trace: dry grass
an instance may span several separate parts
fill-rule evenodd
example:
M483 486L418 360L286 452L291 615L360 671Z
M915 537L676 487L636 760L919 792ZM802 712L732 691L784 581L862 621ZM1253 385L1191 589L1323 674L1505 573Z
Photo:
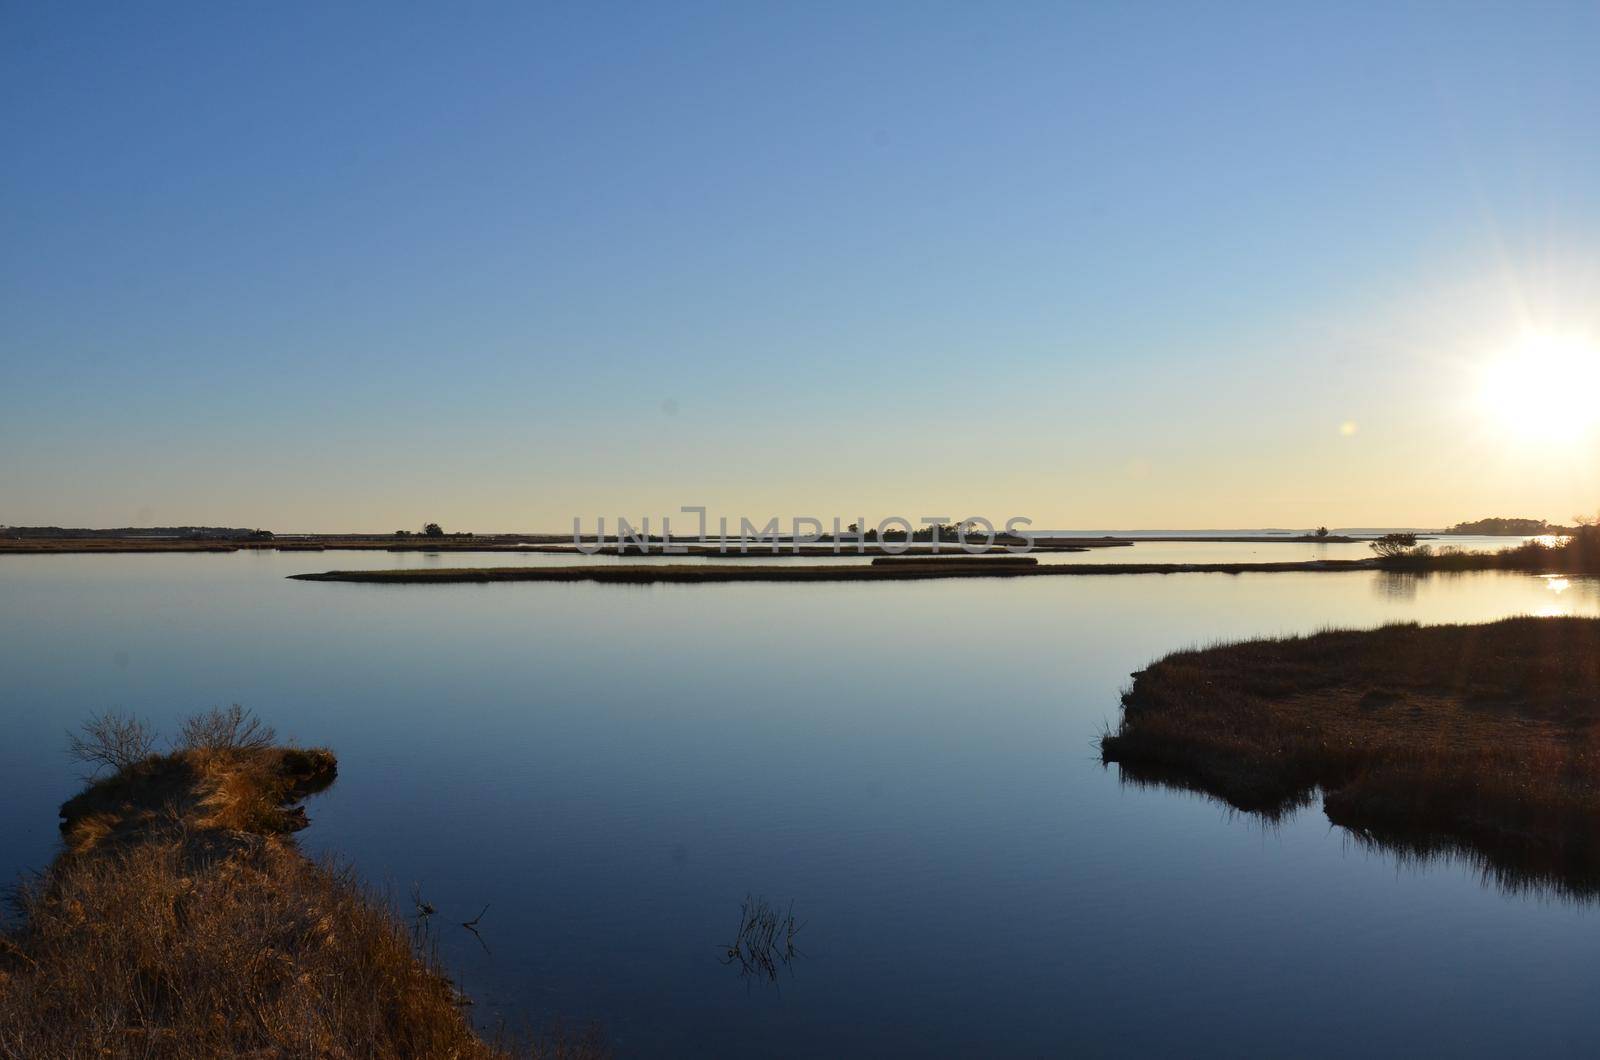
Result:
M17 893L18 918L0 938L0 1056L11 1058L142 1057L494 1057L514 1054L477 1036L462 1012L463 1001L429 952L419 953L410 929L348 870L314 864L299 852L290 835L307 823L298 800L332 782L336 766L330 752L270 746L267 731L236 709L203 716L186 727L182 745L170 755L144 757L94 784L62 807L64 850L49 870ZM602 1043L592 1035L535 1042L515 1049L518 1055L581 1057L605 1055Z
M1362 834L1422 853L1443 848L1470 851L1501 872L1547 878L1584 891L1600 886L1600 619L1517 619L1476 626L1391 626L1368 632L1328 632L1309 637L1254 641L1172 654L1137 674L1125 697L1122 726L1101 741L1104 759L1121 763L1129 778L1176 784L1213 794L1240 808L1274 816L1309 800L1322 788L1329 818Z

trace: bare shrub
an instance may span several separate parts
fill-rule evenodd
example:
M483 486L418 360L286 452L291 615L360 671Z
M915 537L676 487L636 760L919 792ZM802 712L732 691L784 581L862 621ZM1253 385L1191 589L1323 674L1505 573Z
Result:
M68 734L68 754L72 759L91 765L95 774L103 769L120 770L151 757L156 737L155 730L140 718L111 711L90 716L77 732Z
M263 749L275 744L276 732L238 704L234 704L225 709L214 708L186 719L181 728L177 747L183 750L234 751L250 751Z
M1417 535L1410 533L1389 533L1369 543L1370 548L1382 559L1391 559L1409 555L1418 545Z

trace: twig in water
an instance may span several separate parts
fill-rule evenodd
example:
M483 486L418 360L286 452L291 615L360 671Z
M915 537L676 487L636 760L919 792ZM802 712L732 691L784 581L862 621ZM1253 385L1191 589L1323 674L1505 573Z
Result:
M478 930L478 925L482 917L488 910L490 904L486 903L480 913L469 921L462 922L461 926L470 932L479 942L487 954L492 956L492 952Z

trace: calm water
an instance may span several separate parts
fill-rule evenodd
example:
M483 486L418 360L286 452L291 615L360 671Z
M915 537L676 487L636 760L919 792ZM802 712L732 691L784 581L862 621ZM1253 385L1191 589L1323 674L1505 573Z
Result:
M876 584L372 586L284 581L296 571L423 562L482 565L484 557L250 553L227 555L0 557L0 872L43 866L54 852L56 804L76 789L75 768L61 753L66 728L94 709L134 710L172 730L182 714L238 701L295 738L339 751L340 782L312 804L308 849L339 852L402 896L415 880L451 923L490 907L481 924L491 953L451 926L444 949L485 1016L600 1018L626 1055L1347 1054L1353 1052L1580 1053L1600 1034L1600 909L1495 891L1458 862L1415 868L1353 847L1313 808L1272 831L1198 796L1123 786L1092 747L1129 673L1165 651L1224 638L1396 621L1478 621L1514 614L1600 614L1600 583L1492 573L1417 579L1372 574L1194 575ZM775 989L718 964L747 891L794 904L806 956Z

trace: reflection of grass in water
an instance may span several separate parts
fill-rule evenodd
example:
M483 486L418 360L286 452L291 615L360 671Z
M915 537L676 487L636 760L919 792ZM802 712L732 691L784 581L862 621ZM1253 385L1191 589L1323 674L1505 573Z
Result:
M1120 727L1102 738L1103 758L1121 764L1126 779L1195 789L1272 820L1313 800L1320 788L1328 818L1350 829L1357 839L1418 859L1470 855L1490 879L1505 887L1548 886L1567 894L1600 894L1600 619L1522 619L1477 626L1391 626L1377 630L1253 641L1170 655L1134 676Z
M727 945L722 963L726 965L738 964L742 978L759 978L775 983L780 968L792 968L793 962L803 955L794 942L802 926L792 914L792 903L782 914L762 897L747 896L742 905L738 930L732 943Z

